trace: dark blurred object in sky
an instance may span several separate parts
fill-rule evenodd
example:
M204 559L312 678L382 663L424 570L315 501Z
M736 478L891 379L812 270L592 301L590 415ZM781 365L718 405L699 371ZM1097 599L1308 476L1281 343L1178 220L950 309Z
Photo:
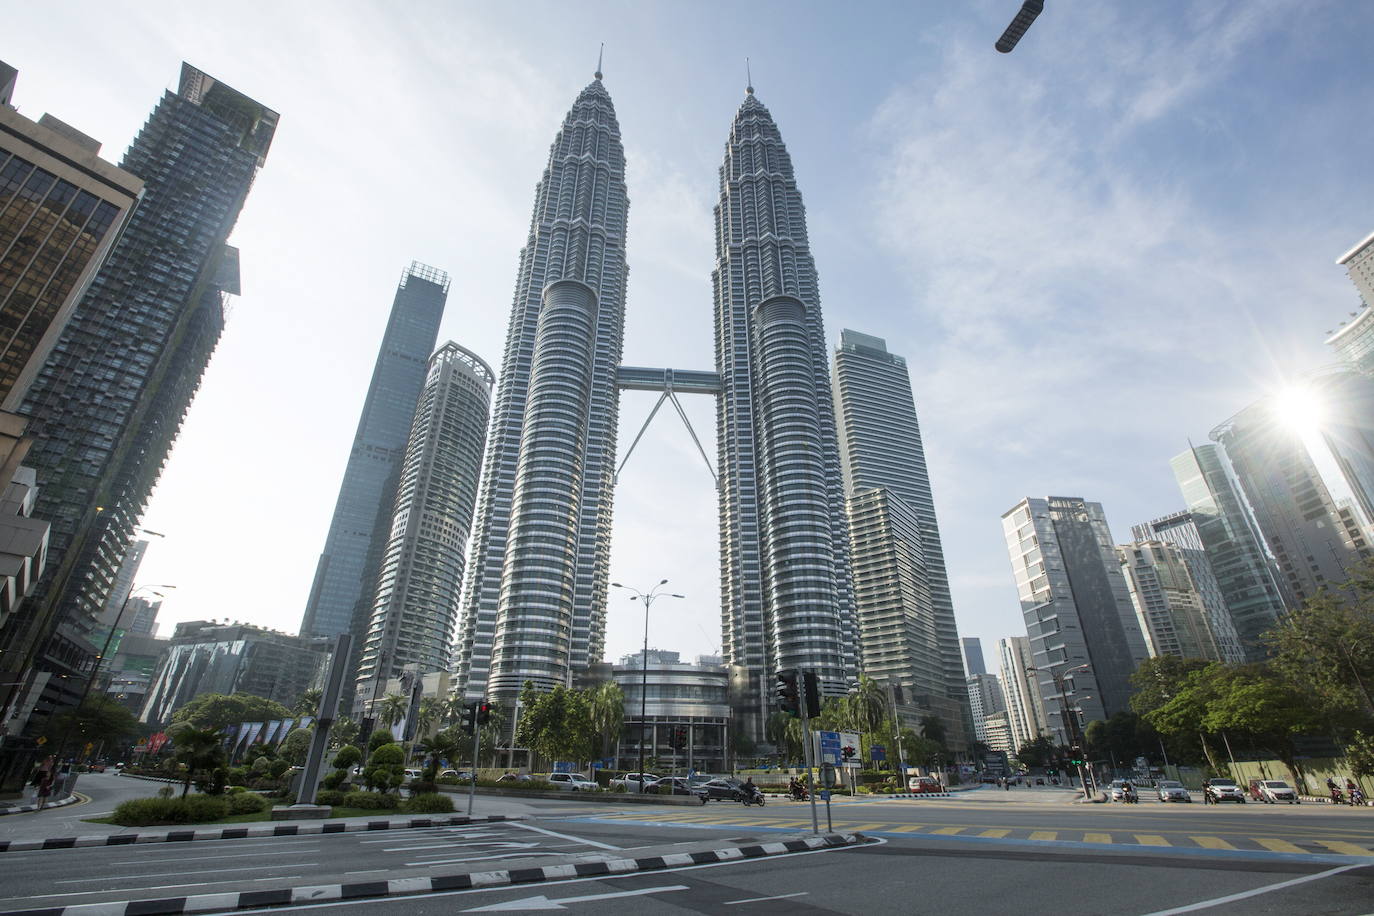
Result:
M1025 0L1021 8L995 45L996 50L1003 53L1011 52L1028 29L1045 7L1043 0Z

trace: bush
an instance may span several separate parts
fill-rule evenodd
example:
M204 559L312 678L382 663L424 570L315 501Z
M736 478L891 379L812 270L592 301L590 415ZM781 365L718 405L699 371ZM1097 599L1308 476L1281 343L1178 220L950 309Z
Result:
M369 766L398 765L403 765L405 761L405 752L401 746L391 741L374 749L368 760Z
M412 796L426 794L432 794L436 792L437 788L434 781L421 779L413 781L408 786L410 792Z
M408 813L450 813L454 811L452 799L447 795L435 792L428 792L412 795L403 802L401 809Z
M333 766L340 770L346 770L350 767L358 763L361 758L361 752L356 746L350 745L344 745L335 755L333 762Z
M329 790L337 790L348 779L348 774L346 770L342 769L338 769L330 772L325 775L322 781L322 785Z
M224 797L191 795L183 798L143 798L126 801L117 806L111 818L113 822L122 826L139 826L205 823L218 820L226 816L229 807Z
M320 805L335 806L343 806L346 797L344 792L338 791L325 790L317 792L316 803Z
M267 809L270 805L269 800L260 795L244 792L226 796L228 813L232 815L258 813Z
M225 792L229 795L240 794L248 791L247 787L243 785L231 785L226 788Z
M268 771L273 778L280 779L286 774L291 767L291 765L287 760L279 759L269 763Z
M383 793L354 791L346 793L343 797L343 805L347 807L377 810L385 810L394 809L399 801L395 796Z
M369 753L384 745L394 743L395 739L389 729L384 728L380 730L373 732L368 741L368 747Z
M175 793L175 789L170 785L164 785L158 789L157 796L162 799L171 799Z

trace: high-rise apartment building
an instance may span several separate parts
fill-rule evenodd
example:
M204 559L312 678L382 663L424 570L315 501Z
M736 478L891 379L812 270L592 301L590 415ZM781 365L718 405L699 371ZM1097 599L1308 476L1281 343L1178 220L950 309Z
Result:
M500 378L498 382L465 585L457 651L459 689L469 696L515 697L527 679L543 690L570 683L575 674L601 661L604 638L618 398L616 375L622 349L626 279L625 247L628 210L624 153L613 104L598 74L574 102L554 140L538 187L528 237L521 256Z
M984 673L968 675L967 686L974 732L974 736L978 741L988 744L988 736L986 724L987 717L1006 712L1003 691L999 680L996 675Z
M389 535L380 569L356 678L360 696L380 695L378 686L413 664L422 673L448 670L460 600L466 550L475 503L485 441L491 392L496 374L476 354L450 341L432 355L427 378L418 400L397 487Z
M1000 678L1008 721L1013 752L1036 737L1049 732L1049 723L1045 713L1043 700L1036 686L1037 673L1031 653L1030 639L1018 636L1001 639L997 644Z
M1337 331L1330 331L1326 342L1334 351L1340 362L1367 376L1374 375L1374 232L1337 259L1336 263L1345 267L1361 301L1360 307L1349 315L1349 321L1342 321Z
M1170 465L1188 508L1189 518L1209 562L1247 660L1258 661L1266 656L1261 637L1283 613L1290 596L1222 448L1214 444L1197 445L1171 459ZM1153 535L1179 544L1179 537L1152 523ZM1185 530L1170 524L1169 529Z
M1360 297L1366 305L1374 306L1374 233L1371 233L1337 259L1337 264L1346 268L1349 278L1359 292Z
M1111 534L1101 505L1075 497L1051 497L1047 499L1026 498L1001 517L1026 626L1037 685L1050 721L1062 744L1076 737L1073 724L1064 720L1080 711L1085 721L1104 718L1127 709L1133 689L1128 678L1149 652L1117 558Z
M126 153L120 167L144 181L144 197L62 332L20 406L36 439L26 461L38 471L38 513L52 523L48 569L29 603L2 633L5 672L34 668L61 674L49 683L66 685L65 696L51 696L53 703L74 703L93 649L84 638L107 595L223 327L226 295L238 293L237 251L225 243L272 142L278 114L193 67L183 64L178 91L166 93Z
M1322 586L1335 586L1349 579L1349 572L1369 550L1354 543L1336 504L1309 453L1300 431L1281 416L1272 400L1266 398L1250 406L1211 432L1211 437L1223 446L1265 541L1274 556L1289 591L1299 603L1313 597Z
M1230 663L1240 663L1246 660L1245 651L1220 584L1212 567L1193 513L1187 510L1181 510L1145 523L1132 526L1132 537L1135 542L1164 541L1177 549L1201 601L1209 628L1221 654L1221 660Z
M367 624L382 551L389 534L399 475L420 393L424 387L449 291L449 276L444 272L414 261L403 274L395 294L324 545L317 566L300 630L303 635L333 637ZM356 638L354 653L362 647Z
M851 549L863 671L873 679L898 684L943 720L952 746L961 746L970 721L965 673L921 436L905 358L889 352L883 339L845 329L834 355L832 387L840 433L840 461L849 504ZM886 557L888 562L874 564L876 557Z
M1229 660L1213 630L1213 619L1182 548L1166 541L1144 540L1118 546L1117 551L1134 606L1152 656L1170 655L1175 657L1221 661Z

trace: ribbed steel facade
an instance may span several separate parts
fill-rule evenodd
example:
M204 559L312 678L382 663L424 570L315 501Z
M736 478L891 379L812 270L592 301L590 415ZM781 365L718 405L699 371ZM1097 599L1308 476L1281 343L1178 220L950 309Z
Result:
M804 208L789 156L771 114L750 91L734 118L720 173L720 198L716 208L716 266L713 273L716 365L721 383L717 417L721 543L723 654L728 664L741 668L754 696L739 699L746 729L757 728L771 705L765 693L771 670L793 666L817 671L828 693L844 693L857 671L857 635L836 430L816 272L809 248Z
M416 408L397 487L389 538L380 567L357 680L360 695L374 695L376 682L399 676L406 665L415 664L424 672L447 670L460 604L465 550L471 529L495 373L477 355L450 341L431 356L427 378Z
M471 697L513 698L527 678L543 689L571 682L573 674L602 659L618 405L616 370L621 358L626 280L625 243L628 210L623 149L613 104L599 77L579 94L555 139L536 196L528 239L522 253L481 485L456 653L459 690Z

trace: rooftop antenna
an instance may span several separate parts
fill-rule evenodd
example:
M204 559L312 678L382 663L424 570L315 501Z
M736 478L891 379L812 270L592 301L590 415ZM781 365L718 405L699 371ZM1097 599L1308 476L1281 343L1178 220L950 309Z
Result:
M746 92L750 95L754 94L754 88L752 84L752 78L750 62L750 58L746 56L746 65L747 81Z
M604 41L600 45L600 49L598 55L598 62L596 70L594 74L594 78L599 81L603 78L602 69L602 61L604 53Z

